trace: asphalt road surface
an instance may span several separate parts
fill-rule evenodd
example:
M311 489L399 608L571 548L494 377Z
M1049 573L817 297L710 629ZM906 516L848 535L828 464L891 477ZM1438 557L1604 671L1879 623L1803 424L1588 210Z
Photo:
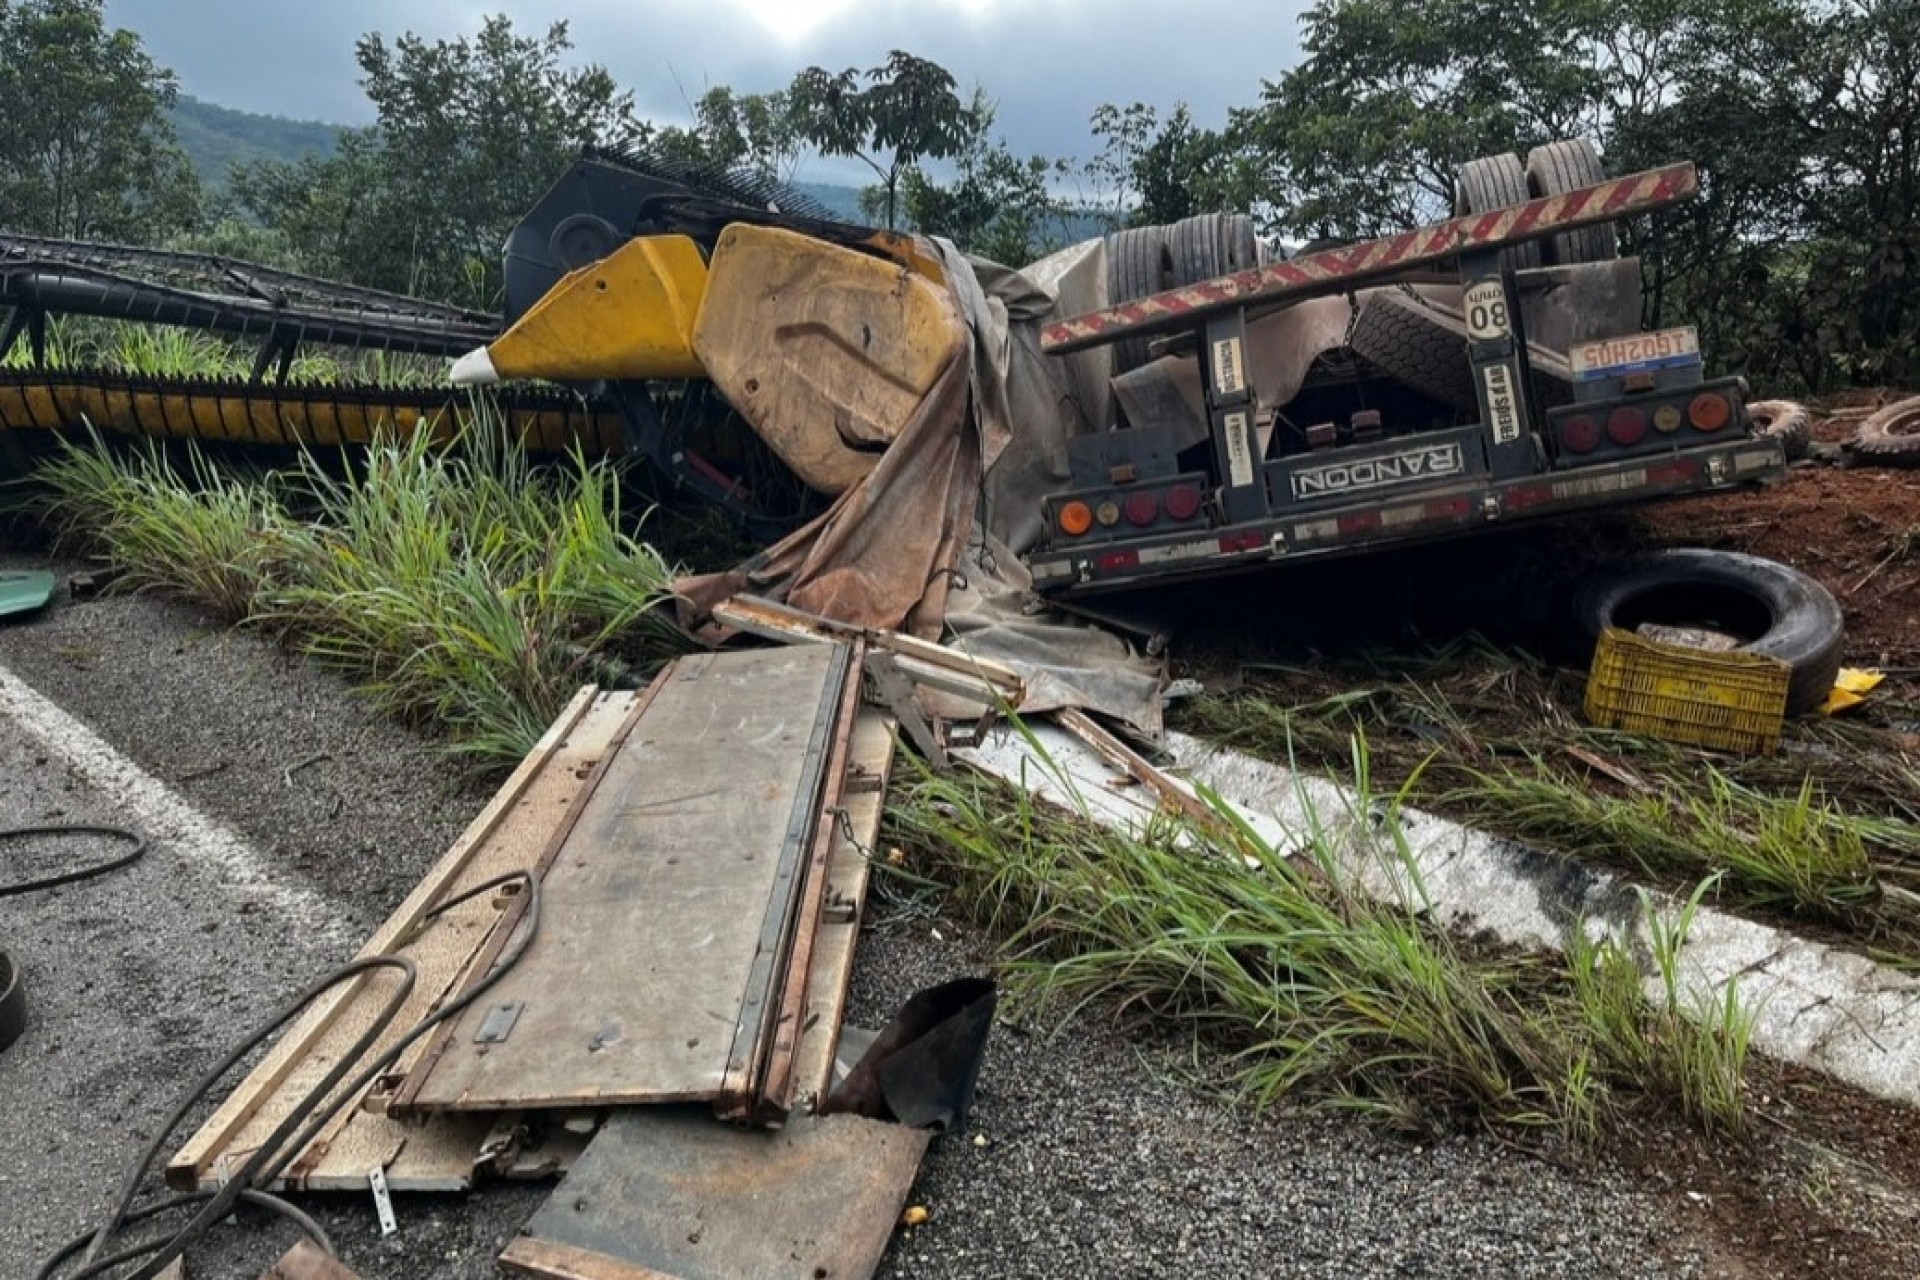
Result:
M23 970L32 1008L26 1036L0 1057L0 1277L31 1276L51 1249L94 1224L122 1174L184 1092L242 1034L329 967L347 958L442 853L487 798L434 743L364 711L343 683L255 636L230 632L190 610L135 596L74 603L62 594L49 612L0 627L0 826L95 821L139 828L152 839L142 862L94 881L0 901L0 944ZM1089 1017L1064 1027L1028 1024L1002 1006L968 1131L936 1142L911 1198L932 1216L895 1239L881 1274L906 1277L1358 1276L1655 1277L1722 1274L1685 1220L1685 1202L1640 1192L1607 1167L1572 1174L1479 1137L1418 1144L1346 1119L1284 1115L1260 1119L1187 1083L1191 1065L1177 1045L1127 1038ZM358 1195L303 1196L364 1279L495 1276L495 1254L550 1192L547 1185L486 1186L460 1196L398 1196L399 1233L382 1240L369 1201ZM984 968L982 944L957 925L876 900L855 976L855 1020L877 1023L915 988ZM220 1228L193 1257L193 1277L255 1276L296 1238L291 1226L252 1216ZM107 845L0 842L0 881L37 873ZM212 1104L205 1103L164 1150L171 1151ZM0 568L38 563L0 555Z

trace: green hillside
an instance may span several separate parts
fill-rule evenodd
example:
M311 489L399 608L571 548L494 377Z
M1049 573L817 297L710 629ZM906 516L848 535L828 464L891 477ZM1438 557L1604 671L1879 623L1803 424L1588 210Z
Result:
M210 191L224 189L230 164L266 159L295 160L307 154L331 155L339 126L316 121L295 120L234 110L182 95L170 114L175 129L204 186Z

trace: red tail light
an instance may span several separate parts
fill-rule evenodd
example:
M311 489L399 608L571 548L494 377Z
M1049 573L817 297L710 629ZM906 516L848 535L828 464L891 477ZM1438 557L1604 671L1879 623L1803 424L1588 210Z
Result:
M1644 410L1631 406L1624 406L1614 409L1609 415L1606 426L1607 437L1617 446L1626 447L1637 444L1645 437L1648 426L1648 419Z
M1585 454L1593 451L1600 443L1602 432L1599 422L1593 416L1582 414L1566 419L1560 426L1561 443L1569 452Z
M1159 504L1157 496L1152 491L1138 490L1127 495L1124 504L1124 513L1128 521L1137 526L1147 526L1152 524L1159 516Z
M1176 484L1166 492L1164 505L1167 516L1174 520L1183 521L1192 519L1199 513L1201 505L1201 496L1197 487L1190 484Z

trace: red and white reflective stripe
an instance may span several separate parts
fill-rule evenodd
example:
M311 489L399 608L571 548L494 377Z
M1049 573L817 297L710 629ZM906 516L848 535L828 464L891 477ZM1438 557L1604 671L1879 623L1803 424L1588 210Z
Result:
M1331 249L1170 290L1048 325L1043 331L1043 350L1060 355L1120 338L1188 326L1234 307L1337 291L1367 280L1471 251L1492 249L1662 208L1695 197L1699 188L1697 172L1690 162L1644 172L1482 214L1467 215L1443 223L1353 245Z

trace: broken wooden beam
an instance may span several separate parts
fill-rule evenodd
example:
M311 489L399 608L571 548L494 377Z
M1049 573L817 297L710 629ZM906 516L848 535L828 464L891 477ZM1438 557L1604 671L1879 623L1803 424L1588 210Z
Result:
M856 627L755 596L739 595L713 609L712 617L723 625L765 639L788 644L859 640L892 655L897 669L919 684L987 705L1018 707L1024 699L1024 678L1011 667L940 644L890 630Z

